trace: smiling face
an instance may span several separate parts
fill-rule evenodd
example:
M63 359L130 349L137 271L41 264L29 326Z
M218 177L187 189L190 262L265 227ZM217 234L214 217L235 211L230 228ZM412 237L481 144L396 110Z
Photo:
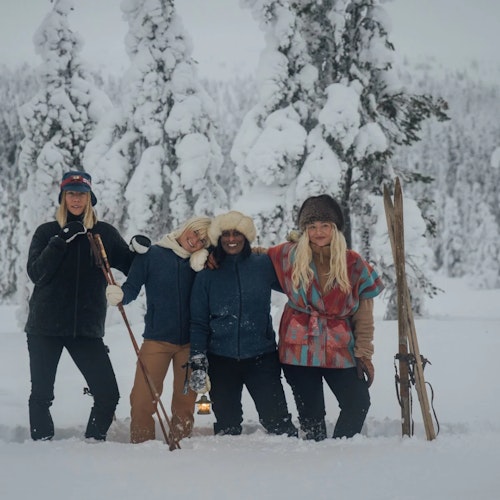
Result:
M245 236L237 230L225 230L221 232L220 240L222 248L226 253L230 255L234 255L238 254L243 250L245 242Z
M89 192L84 192L72 191L64 191L65 200L67 209L72 215L76 216L80 216L85 210L89 201Z
M204 248L207 242L204 238L200 238L199 231L194 230L190 229L186 229L177 239L177 242L181 245L183 249L190 253L193 253Z
M333 235L333 225L331 222L317 221L307 225L306 228L310 242L320 247L323 247L329 245L332 239Z

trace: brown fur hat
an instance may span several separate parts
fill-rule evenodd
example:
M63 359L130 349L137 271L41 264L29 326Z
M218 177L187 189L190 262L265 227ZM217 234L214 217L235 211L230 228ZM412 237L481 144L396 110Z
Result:
M243 234L250 244L256 239L256 229L253 220L249 217L237 211L231 211L217 216L213 220L208 231L209 238L214 246L216 246L219 238L223 231L230 230L236 230Z
M319 221L334 222L340 232L344 230L344 219L341 207L331 196L324 194L323 195L308 197L303 203L298 213L298 227L303 232L308 224Z

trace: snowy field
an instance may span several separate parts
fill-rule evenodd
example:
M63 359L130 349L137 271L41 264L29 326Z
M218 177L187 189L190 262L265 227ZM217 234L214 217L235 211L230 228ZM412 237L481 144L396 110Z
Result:
M434 404L440 425L440 433L435 441L426 441L417 397L414 391L413 414L416 432L413 438L401 438L400 415L394 388L394 355L397 349L397 322L382 320L383 302L378 298L376 322L375 359L376 377L371 392L372 404L363 434L350 440L328 440L318 443L266 435L258 423L255 410L248 394L244 395L245 422L243 436L214 437L210 434L214 416L196 416L194 437L181 442L181 450L170 452L161 439L140 445L128 445L128 399L135 368L135 355L127 332L112 312L105 340L110 349L122 396L106 443L90 444L83 441L83 433L91 403L90 397L83 394L84 381L67 354L63 354L57 377L56 396L52 412L56 427L56 438L50 442L32 442L29 437L27 403L29 392L28 357L24 333L16 324L14 306L0 306L0 313L0 496L1 500L34 499L40 500L185 499L257 499L418 500L469 499L494 500L500 498L498 467L500 460L500 392L498 386L498 354L500 350L500 291L472 291L463 281L436 278L436 284L446 291L428 304L428 318L417 320L416 325L421 353L433 363L426 367L426 379L434 388ZM333 396L327 391L328 425L331 434L338 411ZM140 342L141 324L139 311L126 306L136 337ZM296 422L296 412L289 388L285 383L290 408ZM164 403L168 410L169 393L167 382Z

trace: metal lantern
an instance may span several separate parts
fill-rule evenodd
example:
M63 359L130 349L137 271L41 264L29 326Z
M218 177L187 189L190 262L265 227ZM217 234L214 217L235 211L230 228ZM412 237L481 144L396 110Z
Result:
M212 403L204 393L195 403L197 405L198 409L197 414L204 415L209 415L211 412L210 408Z

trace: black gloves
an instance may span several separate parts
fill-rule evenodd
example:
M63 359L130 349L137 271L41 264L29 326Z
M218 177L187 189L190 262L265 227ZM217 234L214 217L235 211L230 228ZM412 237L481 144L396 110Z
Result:
M62 239L67 243L69 243L75 239L79 235L86 234L87 230L81 221L73 221L66 224L59 232L58 237Z
M146 253L151 245L151 240L147 236L141 235L136 235L131 238L129 245L130 250L139 254L143 254Z

